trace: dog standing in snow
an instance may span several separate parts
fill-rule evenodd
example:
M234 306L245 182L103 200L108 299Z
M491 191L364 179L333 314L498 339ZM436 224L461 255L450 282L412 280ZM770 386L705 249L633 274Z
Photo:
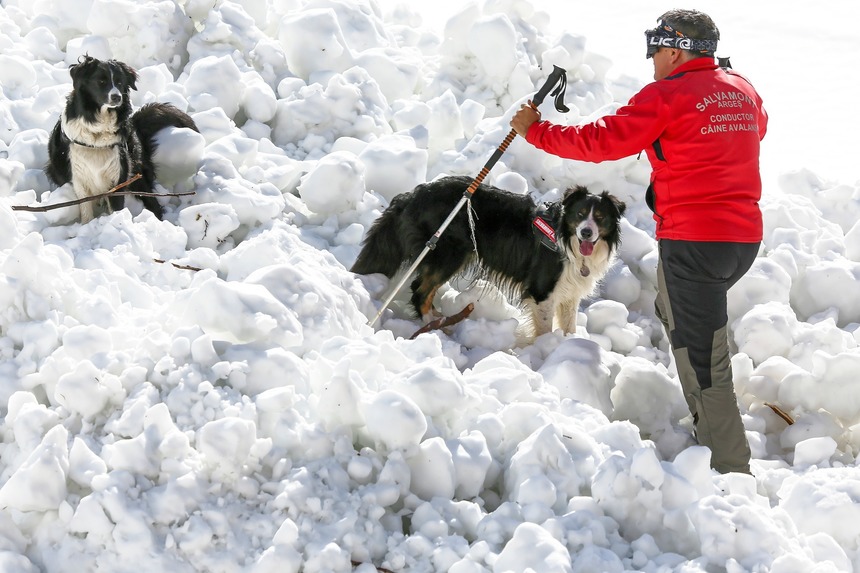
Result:
M76 196L80 199L104 193L138 174L142 176L123 190L140 193L154 192L155 168L152 158L157 146L155 136L162 129L169 127L181 127L198 131L192 118L172 105L164 103L150 103L133 113L128 91L136 88L137 72L125 63L114 60L103 61L84 55L78 63L70 67L73 86L65 107L50 136L48 148L49 159L45 171L50 180L59 187L71 181ZM143 205L161 219L164 211L156 197L140 195ZM81 223L87 223L94 218L93 200L80 203ZM110 210L121 210L124 205L124 195L111 195L108 202Z
M561 201L548 204L542 210L529 196L516 194L483 183L475 192L469 208L474 209L474 229L470 225L466 210L461 210L441 236L436 246L417 267L412 287L411 303L416 315L427 321L432 319L432 302L437 291L449 278L474 269L526 306L536 336L551 331L554 323L566 333L575 332L577 312L581 299L592 294L611 265L620 243L620 221L626 207L622 201L605 191L597 195L580 186L567 191ZM443 177L396 196L370 229L351 271L363 275L379 273L391 278L417 258L429 239L455 207L472 181L469 177Z

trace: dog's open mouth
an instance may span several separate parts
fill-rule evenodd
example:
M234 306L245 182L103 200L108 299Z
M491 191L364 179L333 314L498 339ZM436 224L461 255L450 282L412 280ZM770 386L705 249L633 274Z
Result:
M584 256L589 256L593 253L594 247L594 242L582 240L580 240L580 253Z

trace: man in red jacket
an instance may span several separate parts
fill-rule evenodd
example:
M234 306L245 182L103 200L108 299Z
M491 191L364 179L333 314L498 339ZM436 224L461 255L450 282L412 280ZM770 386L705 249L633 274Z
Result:
M645 151L652 166L651 183L646 193L646 202L653 211L659 248L657 312L669 337L683 391L693 417L698 441L712 450L711 466L719 472L749 472L750 451L734 392L728 344L727 290L747 272L757 255L762 237L762 216L758 204L762 190L759 166L760 141L766 132L767 118L761 99L747 79L729 69L720 68L713 59L720 33L708 15L692 10L672 10L662 15L656 28L646 32L647 58L653 58L655 82L647 85L614 114L583 126L561 126L540 120L540 112L525 104L511 120L511 126L532 145L563 158L594 162L617 159Z

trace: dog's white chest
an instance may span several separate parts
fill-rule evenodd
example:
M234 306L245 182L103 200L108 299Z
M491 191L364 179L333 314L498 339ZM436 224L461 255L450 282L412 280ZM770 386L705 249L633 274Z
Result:
M62 116L62 130L70 140L69 157L71 166L73 186L78 197L90 196L106 192L118 183L122 170L120 151L120 137L115 114L109 111L104 111L98 114L95 122L88 122L81 119L68 120Z
M73 185L78 196L90 196L106 192L118 183L121 172L120 152L118 147L96 148L90 148L72 144L69 151Z

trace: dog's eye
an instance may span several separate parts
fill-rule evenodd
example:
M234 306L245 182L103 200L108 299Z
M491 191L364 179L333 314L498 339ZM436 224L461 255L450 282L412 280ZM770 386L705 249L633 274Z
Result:
M603 212L599 211L595 211L594 214L594 219L598 222L599 222L604 219L605 216Z

